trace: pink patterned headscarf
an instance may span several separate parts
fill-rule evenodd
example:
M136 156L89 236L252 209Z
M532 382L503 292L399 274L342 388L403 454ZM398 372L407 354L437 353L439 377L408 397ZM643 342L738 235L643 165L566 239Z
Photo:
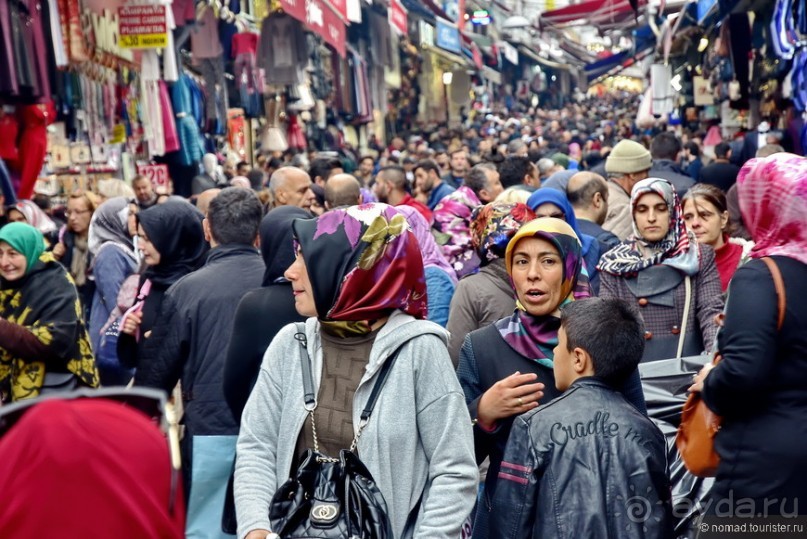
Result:
M778 153L766 158L751 159L742 168L737 177L739 203L745 225L751 234L755 244L749 256L755 258L776 255L789 257L807 264L807 158L787 153Z

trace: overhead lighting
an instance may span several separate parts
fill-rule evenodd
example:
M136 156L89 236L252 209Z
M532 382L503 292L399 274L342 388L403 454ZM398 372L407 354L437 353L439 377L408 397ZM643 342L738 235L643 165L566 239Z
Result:
M704 52L708 46L709 44L709 39L706 37L702 37L699 42L698 48L698 52Z
M443 72L442 77L443 84L447 86L452 84L453 80L453 72L449 71L445 71L447 72Z

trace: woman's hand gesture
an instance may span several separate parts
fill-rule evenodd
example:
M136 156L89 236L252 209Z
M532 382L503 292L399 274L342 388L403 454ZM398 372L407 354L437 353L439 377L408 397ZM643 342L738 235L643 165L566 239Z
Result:
M489 430L495 428L495 423L499 420L526 412L539 406L539 401L544 395L543 390L545 386L541 383L532 383L537 379L537 375L533 373L523 374L517 372L499 381L484 393L480 399L477 408L477 415L478 423L484 428Z

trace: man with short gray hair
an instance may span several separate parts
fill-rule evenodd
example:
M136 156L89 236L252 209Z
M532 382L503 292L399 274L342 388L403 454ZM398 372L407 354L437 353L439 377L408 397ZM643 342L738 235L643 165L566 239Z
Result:
M269 188L272 195L273 207L288 206L296 206L306 210L309 210L315 197L311 188L312 182L308 173L300 168L290 166L286 166L275 171L270 178Z

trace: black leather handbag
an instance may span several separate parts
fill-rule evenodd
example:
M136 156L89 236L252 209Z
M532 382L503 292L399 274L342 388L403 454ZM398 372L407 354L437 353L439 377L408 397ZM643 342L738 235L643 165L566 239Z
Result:
M314 414L316 406L315 393L310 361L306 348L306 340L304 332L298 332L295 337L303 348L302 367L306 409L312 424L314 448L307 451L295 474L277 490L270 505L269 516L273 531L284 539L392 539L393 535L385 501L372 476L356 454L356 449L359 438L368 421L382 388L397 357L397 350L382 366L368 401L362 412L359 427L349 450L341 450L338 458L329 457L319 451Z

